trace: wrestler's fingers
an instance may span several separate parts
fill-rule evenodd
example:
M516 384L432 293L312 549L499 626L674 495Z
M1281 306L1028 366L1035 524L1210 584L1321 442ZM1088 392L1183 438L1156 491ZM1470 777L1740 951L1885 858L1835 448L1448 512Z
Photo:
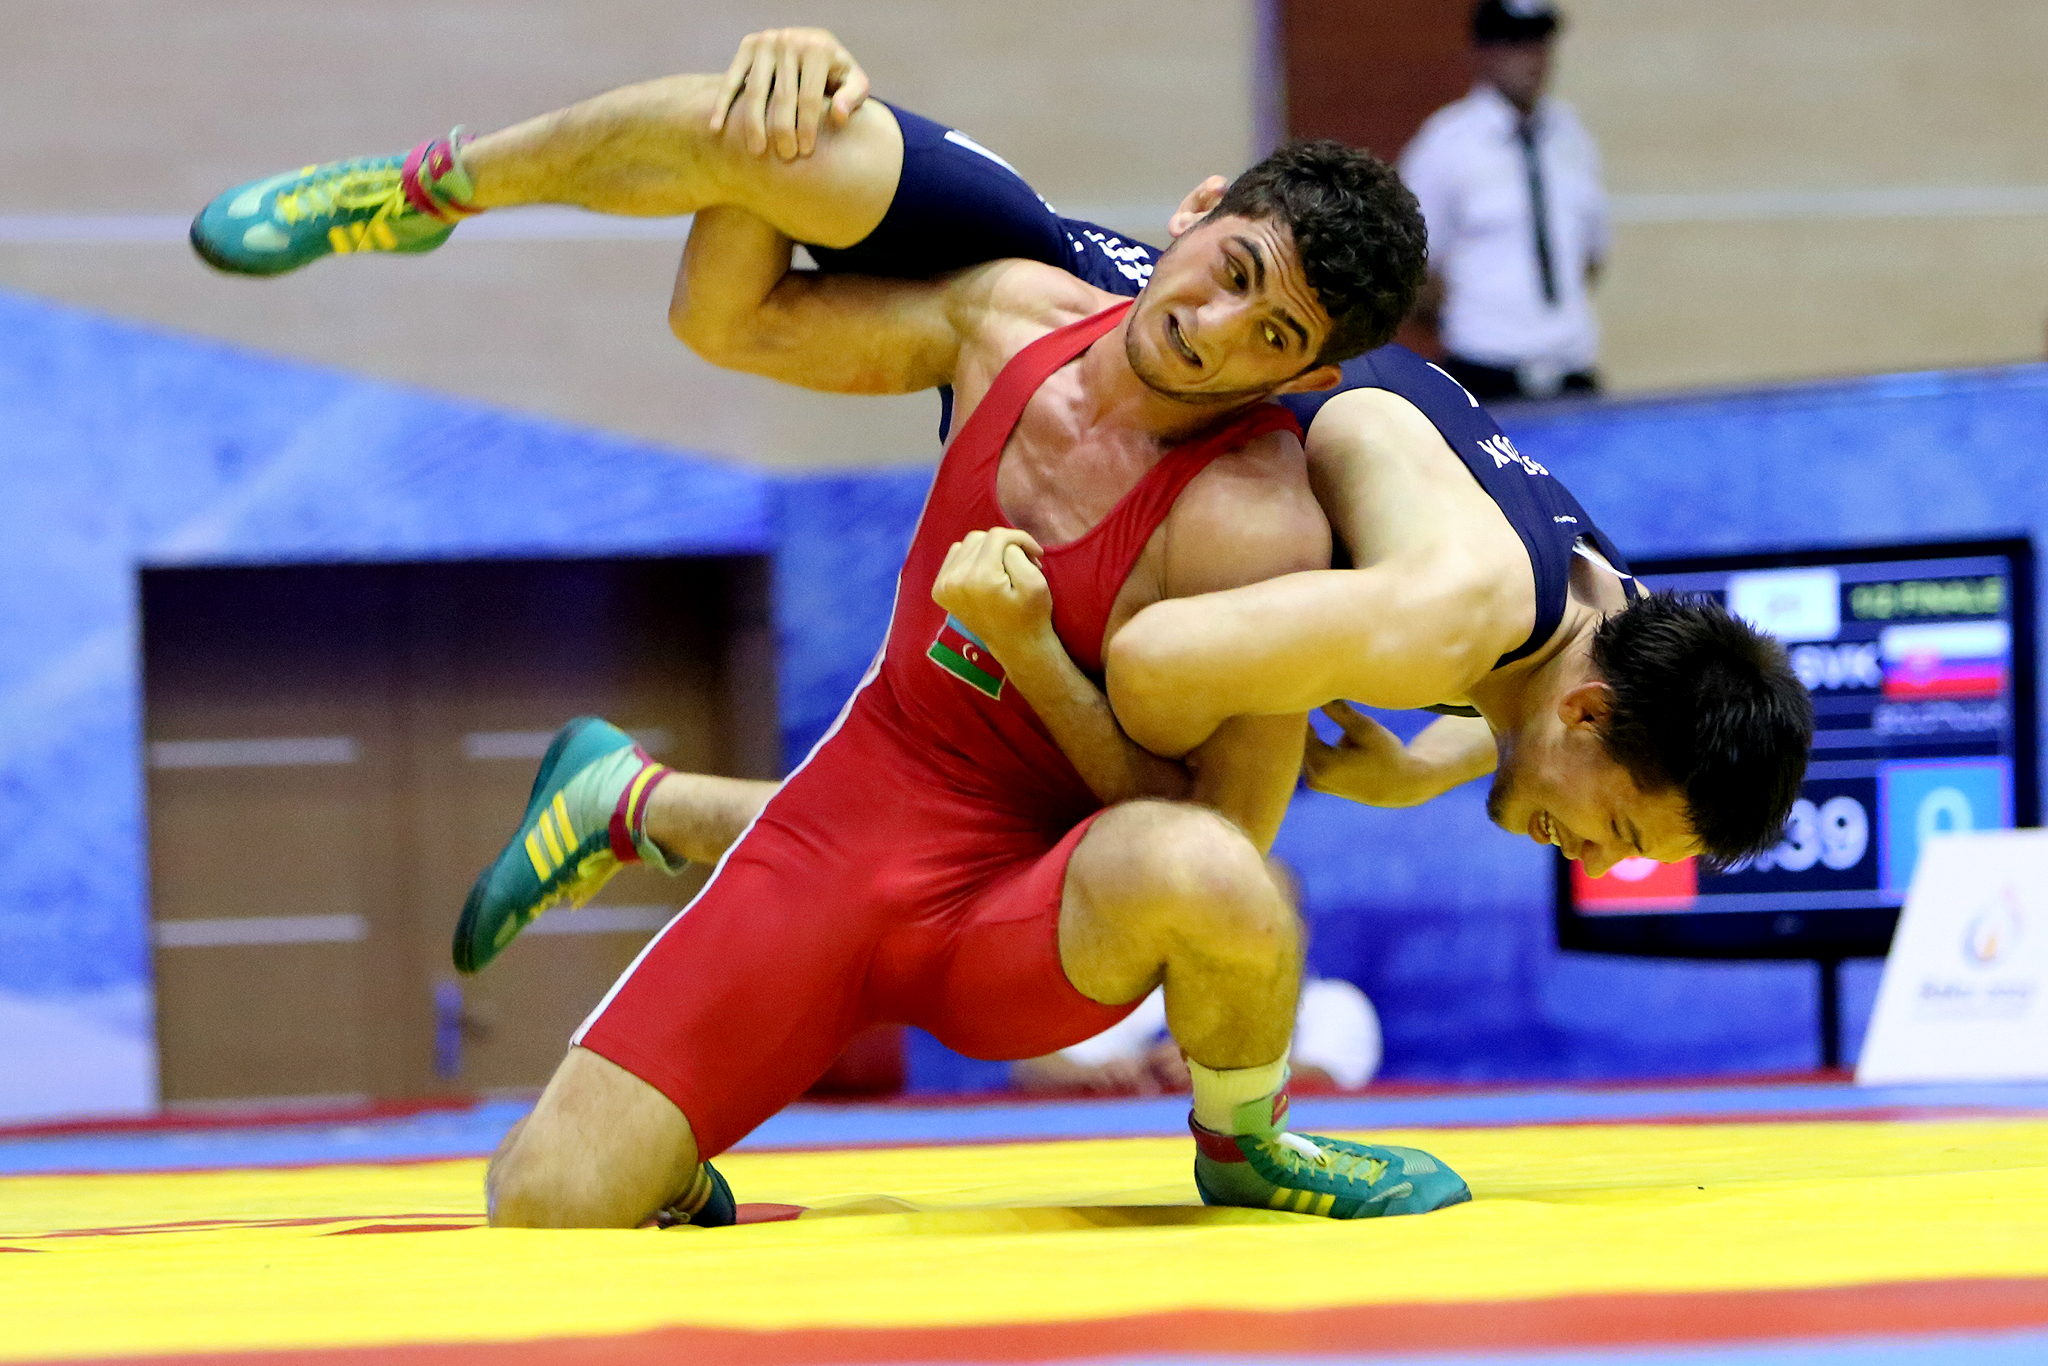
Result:
M1023 582L1010 566L1012 556L1029 566L1032 552L1038 549L1036 541L1019 529L1000 526L979 534L983 537L978 546L978 567L989 583L1001 587L1023 587ZM1043 584L1042 575L1035 574L1035 566L1031 579Z
M767 121L768 102L774 85L775 55L772 45L764 41L756 44L743 90L736 103L735 112L739 115L746 147L751 155L762 156L769 150L769 139Z
M1003 565L1006 542L1000 529L969 533L969 549L974 561L974 573L977 581L985 584L1002 585L1007 581Z
M973 537L977 537L982 533L971 533L970 538L955 542L948 548L935 581L935 596L940 586L949 586L952 580L958 577L964 566L973 560L977 546L969 543Z
M1339 725L1346 737L1356 739L1370 737L1383 729L1379 722L1363 713L1347 701L1335 700L1320 708L1324 715Z
M819 130L825 114L827 93L830 78L837 65L838 52L835 44L830 48L808 47L802 56L796 84L795 117L796 154L799 159L810 156L816 147Z
M1029 596L1036 597L1046 593L1048 585L1042 570L1026 552L1022 546L1014 542L1005 542L1002 551L1002 566L1012 586Z
M853 114L868 98L870 87L869 80L863 68L842 47L840 63L837 68L837 87L832 96L830 111L833 128L844 127Z
M1015 527L999 527L989 529L985 534L998 544L1003 546L1014 545L1020 546L1034 560L1041 560L1044 554L1042 547L1029 533Z
M775 81L768 109L768 124L769 134L776 156L785 162L796 160L798 153L797 115L801 62L800 54L794 44L786 40L779 45L775 68Z
M1301 769L1303 780L1313 790L1321 790L1319 785L1324 771L1330 767L1338 754L1338 748L1325 743L1311 731L1306 742Z
M753 51L760 34L750 34L742 40L724 75L719 92L714 101L709 126L712 132L721 132L725 125L728 113L745 85L746 75L753 62Z

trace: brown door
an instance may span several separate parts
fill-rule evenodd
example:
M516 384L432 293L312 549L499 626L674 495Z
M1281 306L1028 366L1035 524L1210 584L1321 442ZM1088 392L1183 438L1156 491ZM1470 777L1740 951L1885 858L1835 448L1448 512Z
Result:
M449 965L448 940L470 881L513 831L549 734L570 716L591 711L619 722L662 760L687 769L755 775L772 772L772 694L765 656L763 566L754 560L673 559L148 571L144 576L146 729L162 1083L166 1101L315 1096L387 1097L538 1086L554 1067L573 1028L647 939L702 881L627 869L589 909L548 915L478 977L458 980Z

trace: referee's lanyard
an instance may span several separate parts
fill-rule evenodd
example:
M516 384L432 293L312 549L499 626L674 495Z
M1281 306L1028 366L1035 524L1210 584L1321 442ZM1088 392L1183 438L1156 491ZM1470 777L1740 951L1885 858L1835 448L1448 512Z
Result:
M1556 282L1547 226L1547 206L1544 185L1536 141L1534 116L1517 121L1517 137L1522 149L1529 189L1532 217L1534 248L1541 279L1543 295L1547 304L1554 306L1558 300Z

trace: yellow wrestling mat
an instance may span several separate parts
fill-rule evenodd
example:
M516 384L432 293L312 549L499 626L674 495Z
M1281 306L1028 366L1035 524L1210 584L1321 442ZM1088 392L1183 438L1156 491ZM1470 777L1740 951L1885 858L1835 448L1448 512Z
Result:
M1427 1147L1468 1177L1476 1201L1432 1215L1351 1223L1196 1205L1185 1138L726 1155L719 1164L742 1200L808 1206L804 1218L718 1230L543 1232L481 1229L482 1163L476 1160L273 1170L0 1178L0 1253L0 1284L0 1361L412 1343L476 1343L630 1333L669 1325L758 1330L1049 1323L1203 1309L1265 1311L1646 1292L1744 1291L1958 1279L2048 1277L2048 1121L1547 1126L1372 1134L1373 1140Z

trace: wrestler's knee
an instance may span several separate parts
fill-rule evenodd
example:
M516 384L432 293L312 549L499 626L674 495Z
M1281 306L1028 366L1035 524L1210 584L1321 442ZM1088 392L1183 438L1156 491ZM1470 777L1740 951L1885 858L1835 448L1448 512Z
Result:
M1208 808L1183 803L1137 802L1110 810L1100 817L1075 857L1092 856L1083 872L1100 904L1119 906L1180 938L1225 943L1249 950L1290 946L1297 938L1295 916L1255 845L1234 823Z
M605 1059L579 1048L572 1049L531 1114L510 1135L491 1160L486 1175L487 1208L494 1227L634 1227L684 1190L697 1165L696 1145L687 1120L660 1092Z

